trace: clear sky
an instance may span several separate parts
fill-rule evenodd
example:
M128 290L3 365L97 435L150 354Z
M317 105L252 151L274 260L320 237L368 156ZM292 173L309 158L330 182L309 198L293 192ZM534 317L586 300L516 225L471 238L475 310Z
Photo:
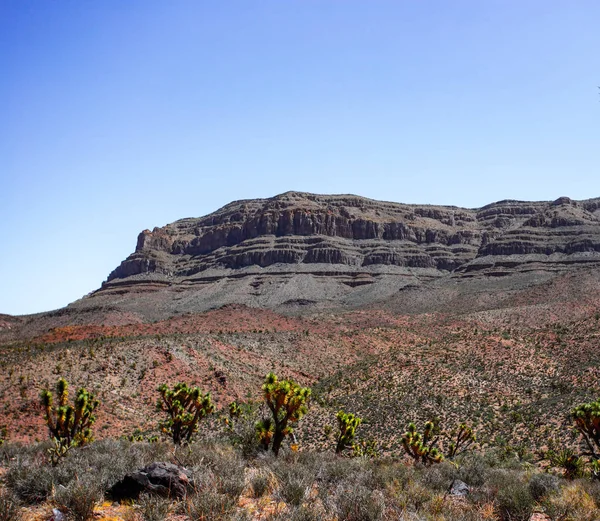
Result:
M563 195L578 199L600 196L600 51L599 46L600 4L599 0L158 0L0 0L0 313L23 314L59 308L99 287L110 271L134 249L138 232L185 217L204 215L235 199L266 197L290 190L324 193L350 193L392 201L477 207L499 199L551 200Z

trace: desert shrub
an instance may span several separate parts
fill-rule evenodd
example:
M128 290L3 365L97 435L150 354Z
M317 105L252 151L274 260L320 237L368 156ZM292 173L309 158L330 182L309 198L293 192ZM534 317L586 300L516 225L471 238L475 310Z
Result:
M101 489L106 490L125 475L152 462L167 459L168 444L131 443L125 440L102 440L85 446L71 449L59 466L53 467L47 461L47 444L41 444L27 448L15 449L6 474L6 484L19 498L28 503L35 503L45 500L53 488L61 486L68 487L74 479L92 479Z
M221 468L221 472L217 473L216 483L217 489L219 492L238 498L242 492L245 486L244 469L239 467L232 466L224 468Z
M235 404L238 409L234 408L235 413L228 421L228 425L226 430L226 434L232 446L239 450L244 458L252 458L256 456L261 448L257 431L257 419L259 416L259 409L257 405L252 403ZM232 409L230 403L230 415Z
M265 470L261 469L254 473L250 479L250 484L252 491L253 496L256 498L262 497L269 490L272 485L272 478Z
M351 486L346 484L337 486L332 499L334 507L340 521L375 521L382 520L385 508L385 503L383 495L379 492L373 492L363 485Z
M137 509L145 521L164 521L168 515L170 507L170 500L153 494L142 494L139 499Z
M191 521L221 521L230 520L237 502L235 498L218 492L210 488L205 488L199 490L188 498L185 505L185 512Z
M402 463L383 460L381 461L376 461L372 467L372 478L373 488L380 489L384 489L389 485L393 485L397 488L404 488L415 475L415 471L414 467L410 467Z
M9 468L5 476L5 481L8 488L21 500L27 503L37 503L46 500L53 488L55 481L55 477L52 468L30 458L18 458Z
M74 521L86 521L92 518L95 505L102 500L102 491L98 484L92 479L84 481L76 480L71 483L67 487L59 486L54 496L54 501L59 509L67 513L68 518Z
M325 484L337 484L348 480L357 481L354 478L365 470L367 462L360 459L355 459L335 458L329 459L324 455L317 475L319 480Z
M585 491L594 501L596 505L600 508L600 481L583 481L582 486Z
M574 482L563 488L556 494L551 495L543 501L544 510L553 520L568 521L597 521L600 517L600 511L599 506L589 494L584 489L581 482Z
M553 475L545 473L539 473L532 476L529 482L529 490L531 495L535 501L539 501L551 494L559 490L559 479Z
M54 475L60 472L61 476L57 476L57 482L66 486L77 477L81 478L89 476L105 491L109 488L126 474L138 469L144 465L131 449L133 444L124 440L104 440L99 442L95 442L84 448L73 449Z
M487 476L491 466L497 463L494 459L487 458L479 454L469 454L463 461L457 472L457 478L463 481L468 485L474 487L480 487L486 482Z
M527 484L523 482L519 473L515 471L501 470L495 470L489 474L488 487L497 492L495 499L502 520L509 521L527 521L532 514L535 501L534 500Z
M0 494L0 521L19 521L21 517L21 507L17 498L11 494L3 490Z
M320 508L311 503L307 505L289 506L284 510L267 516L266 521L322 521L327 518L323 507Z
M443 462L438 465L430 467L424 468L420 476L419 481L429 488L436 491L447 492L450 488L454 480L457 479L458 471L453 465L445 462Z
M431 501L434 496L434 494L432 490L420 483L410 481L401 493L404 497L403 501L405 506L417 512L421 511L427 503Z
M282 461L273 463L272 470L276 477L278 484L276 493L282 500L291 505L300 505L306 496L315 480L316 476L313 468L300 464L290 465L286 462Z
M177 460L183 465L191 468L195 474L201 474L209 470L213 480L212 486L216 487L218 492L236 497L240 495L245 485L244 480L245 463L238 453L229 446L218 444L193 443L186 447L182 447L176 452Z

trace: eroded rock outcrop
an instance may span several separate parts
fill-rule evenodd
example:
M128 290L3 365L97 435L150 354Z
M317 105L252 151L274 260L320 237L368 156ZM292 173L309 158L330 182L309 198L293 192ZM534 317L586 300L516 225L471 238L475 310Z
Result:
M350 195L323 195L290 192L268 199L236 201L205 217L183 219L154 230L145 230L139 235L136 250L111 273L99 293L124 292L133 287L149 291L166 286L203 292L204 297L217 303L239 302L247 304L250 297L260 297L280 305L284 298L291 300L319 301L321 297L332 300L347 296L351 288L367 300L377 299L403 286L441 277L478 277L506 275L521 270L561 271L573 265L600 264L600 198L577 202L564 197L552 202L501 201L478 209L383 202ZM374 284L383 281L379 291L366 296L364 286ZM235 296L228 296L219 284L224 281ZM366 277L358 284L357 277Z

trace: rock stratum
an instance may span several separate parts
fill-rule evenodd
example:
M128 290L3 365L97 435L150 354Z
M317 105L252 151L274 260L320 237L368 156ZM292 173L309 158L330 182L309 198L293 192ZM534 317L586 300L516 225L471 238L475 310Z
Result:
M445 206L413 205L378 201L352 195L319 195L296 192L288 192L271 198L235 201L204 217L183 219L162 227L140 232L135 251L114 270L98 291L73 305L80 308L111 305L150 317L160 318L167 312L198 312L228 304L241 304L280 310L313 307L358 307L384 302L401 303L404 289L427 288L438 295L431 297L430 308L448 302L448 290L458 285L507 284L494 279L512 280L515 287L547 280L555 275L582 268L597 268L600 264L600 198L578 201L563 197L551 202L501 201L476 209Z

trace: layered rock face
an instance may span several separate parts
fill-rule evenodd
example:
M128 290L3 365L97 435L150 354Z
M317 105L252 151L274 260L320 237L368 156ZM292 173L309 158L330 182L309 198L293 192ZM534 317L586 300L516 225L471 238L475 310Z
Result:
M571 265L600 263L600 199L576 202L564 197L553 202L500 201L478 209L403 204L377 201L350 195L323 195L289 192L269 199L236 201L205 217L183 219L153 231L145 230L139 235L136 250L111 273L99 293L124 292L126 287L165 288L196 292L195 300L217 303L235 302L261 304L261 298L271 306L293 301L350 298L353 291L366 301L381 299L404 286L442 277L455 278L497 276L526 270L560 271ZM230 297L224 297L223 281L229 281ZM365 285L380 286L368 294Z

